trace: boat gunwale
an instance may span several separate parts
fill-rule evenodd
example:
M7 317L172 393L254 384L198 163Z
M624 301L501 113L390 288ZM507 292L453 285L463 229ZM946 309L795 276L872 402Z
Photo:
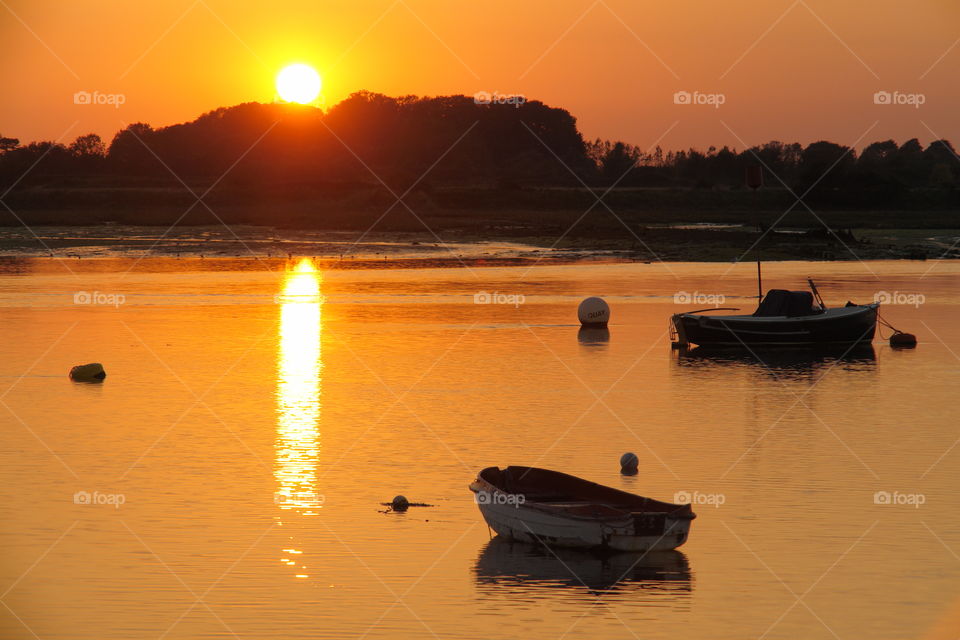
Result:
M829 308L820 313L798 316L755 316L751 314L723 315L704 315L700 312L682 312L673 315L676 317L699 319L707 319L717 321L758 323L767 322L783 323L788 322L802 322L834 320L879 310L880 302L874 302L863 305L857 305L842 307Z
M495 470L499 472L505 471L496 466L491 466L480 471L476 479L469 487L475 494L484 491L502 494L508 496L523 496L524 500L520 503L515 502L511 507L519 509L526 508L557 517L587 522L609 523L614 522L623 524L639 514L663 514L667 519L682 520L692 520L697 517L690 504L679 504L666 502L635 494L568 474L547 469L511 466L506 469L523 469L541 471L561 476L588 487L598 487L603 490L620 494L629 499L645 501L663 509L629 509L597 500L586 499L565 501L567 505L575 502L579 506L595 505L618 511L622 516L601 516L573 513L547 501L526 498L523 492L512 492L502 489L483 476L485 472ZM491 505L478 501L478 505L482 508Z

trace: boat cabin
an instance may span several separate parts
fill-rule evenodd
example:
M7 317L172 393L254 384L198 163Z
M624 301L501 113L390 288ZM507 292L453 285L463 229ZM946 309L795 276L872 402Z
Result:
M824 309L814 302L813 294L808 291L791 291L779 289L771 289L762 300L757 309L752 315L756 317L797 317L824 314Z

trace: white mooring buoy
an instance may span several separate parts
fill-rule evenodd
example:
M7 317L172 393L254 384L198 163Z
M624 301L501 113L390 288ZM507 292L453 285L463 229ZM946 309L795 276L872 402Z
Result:
M606 301L598 297L588 297L581 302L578 308L578 316L579 320L583 326L596 327L606 327L610 318L610 308Z

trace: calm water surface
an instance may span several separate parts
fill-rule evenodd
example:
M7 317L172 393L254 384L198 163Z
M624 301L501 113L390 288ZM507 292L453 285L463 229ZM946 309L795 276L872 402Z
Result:
M960 267L952 263L784 263L765 266L765 285L799 289L812 274L829 304L871 300L876 292L923 295L922 304L888 305L883 315L922 340L914 351L894 351L878 339L872 351L847 355L707 358L671 352L666 332L669 313L711 304L675 305L674 294L725 295L724 306L753 307L753 265L651 264L479 269L311 272L308 265L282 272L200 268L198 261L171 261L160 270L127 272L122 262L93 269L78 261L70 273L50 261L19 262L0 277L0 320L5 332L0 355L1 590L0 638L216 638L921 638L948 615L960 595L960 454L956 399L960 372ZM466 486L481 467L512 464L548 466L666 501L683 492L699 504L689 543L675 553L605 558L491 540ZM593 294L606 296L614 312L608 336L577 333L576 304ZM73 384L65 377L70 365L103 361L109 374L104 384ZM616 460L629 449L642 460L638 477L621 478ZM381 505L397 493L428 505L397 515ZM498 293L507 304L474 304L480 292ZM75 304L76 292L90 292L94 304Z

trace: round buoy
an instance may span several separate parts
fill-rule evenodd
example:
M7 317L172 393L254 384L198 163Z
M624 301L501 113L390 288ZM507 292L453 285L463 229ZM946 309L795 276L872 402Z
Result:
M101 381L107 376L101 363L89 363L82 365L74 366L69 373L69 377L75 381L84 381L86 382Z
M897 331L889 338L889 342L892 347L901 348L914 348L917 344L917 340L915 335Z
M627 452L622 455L620 459L621 474L626 475L635 475L638 471L639 459L637 455L631 452Z
M401 495L396 495L393 499L391 503L391 508L395 511L402 512L407 510L409 506L409 501L405 496Z
M610 308L606 301L598 297L589 297L582 301L578 308L578 318L582 325L587 326L604 327L608 324L610 317Z

